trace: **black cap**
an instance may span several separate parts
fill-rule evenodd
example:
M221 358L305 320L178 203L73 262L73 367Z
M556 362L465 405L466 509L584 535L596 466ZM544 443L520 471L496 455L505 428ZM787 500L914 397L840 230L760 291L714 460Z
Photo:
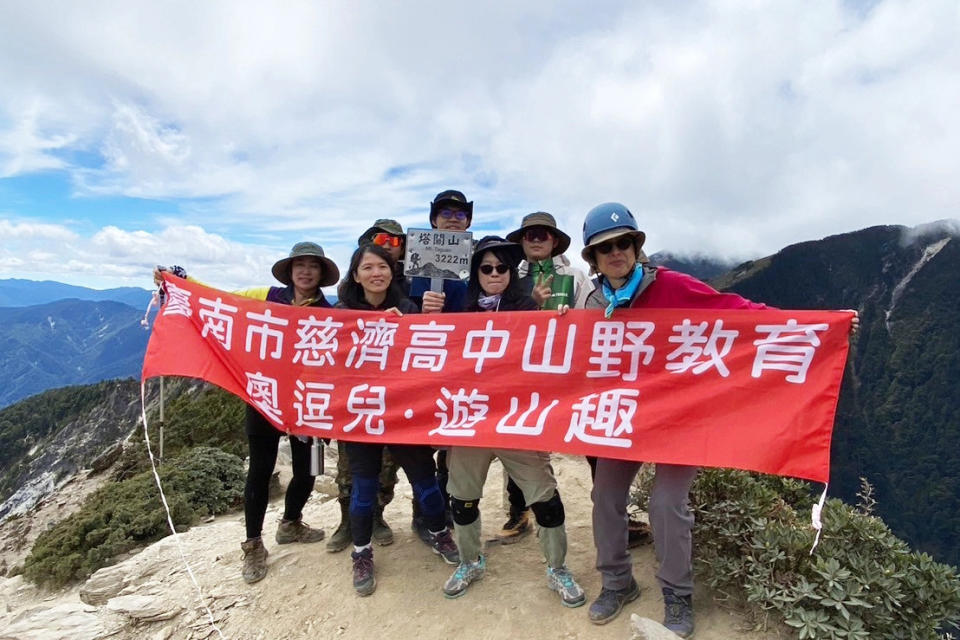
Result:
M461 191L450 189L441 192L437 194L431 203L430 216L431 225L433 224L437 213L442 209L442 205L446 204L465 211L468 213L468 221L472 221L473 205L473 201L467 201L466 197Z

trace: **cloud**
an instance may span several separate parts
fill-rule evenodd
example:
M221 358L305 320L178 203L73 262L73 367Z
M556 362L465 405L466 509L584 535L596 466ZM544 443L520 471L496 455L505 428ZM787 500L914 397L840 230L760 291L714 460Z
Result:
M0 250L0 277L26 277L38 279L52 279L95 288L120 285L150 287L152 268L158 264L181 264L188 272L213 286L234 289L260 284L271 284L269 268L280 256L273 248L233 242L194 225L166 227L155 233L140 230L128 231L109 225L87 236L62 225L21 223L0 218L0 235L6 239Z
M109 7L59 5L56 19L26 3L0 6L5 35L0 48L0 98L0 176L56 170L70 174L76 198L147 198L178 202L181 217L124 222L90 237L91 249L121 252L123 242L144 249L178 223L206 230L185 258L235 260L239 252L257 256L243 271L250 278L297 239L315 238L344 262L360 232L379 216L397 218L405 225L425 225L428 199L443 188L456 185L476 202L478 232L507 232L532 209L552 211L579 247L583 214L599 201L618 200L630 206L647 232L649 248L756 258L788 244L881 223L910 225L958 215L960 163L960 83L960 30L953 1L853 3L789 1L763 5L714 0L690 3L555 2L431 3L285 3L282 10L256 2L213 2L179 7L141 2ZM145 240L136 235L137 228L154 229ZM72 152L98 161L73 161Z

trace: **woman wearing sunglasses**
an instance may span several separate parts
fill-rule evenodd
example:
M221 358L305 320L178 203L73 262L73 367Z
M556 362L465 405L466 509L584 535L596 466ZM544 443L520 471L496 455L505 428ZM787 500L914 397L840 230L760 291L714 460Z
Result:
M353 542L353 585L359 595L366 596L374 592L376 584L371 543L384 447L388 449L393 460L402 467L410 482L421 513L429 528L432 549L448 564L459 564L457 548L446 525L444 501L438 485L432 447L427 446L346 442L345 447L352 479L349 507L350 530ZM360 310L381 311L398 315L418 312L416 305L404 296L394 278L395 263L390 254L381 246L368 243L359 247L353 254L348 271L338 287L339 302L336 307Z
M548 453L543 452L466 447L451 447L448 456L449 476L448 485L461 560L457 569L445 584L443 590L446 597L454 599L465 594L469 585L484 576L486 560L481 551L481 519L478 505L490 464L495 456L500 459L505 470L521 489L527 505L531 507L540 528L540 545L547 562L546 576L549 588L558 592L564 606L576 607L585 603L585 595L565 564L567 541L564 523L564 510ZM536 302L520 290L516 268L523 256L521 247L496 236L486 236L478 242L471 261L467 311L486 311L490 312L538 310Z
M765 305L753 302L734 294L720 293L693 277L664 268L654 268L644 264L642 248L645 238L631 212L620 203L603 203L588 212L583 226L584 246L582 257L598 275L585 307L603 309L608 319L619 308L670 308L765 309ZM698 471L695 467L657 463L648 511L659 567L657 578L663 594L665 613L664 625L682 637L688 637L693 631L692 531L694 519L688 504L688 493ZM601 595L590 605L589 618L595 624L605 624L617 616L624 605L640 596L640 589L632 574L628 542L627 504L631 485L642 463L600 458L596 462L593 492L593 531L602 586Z

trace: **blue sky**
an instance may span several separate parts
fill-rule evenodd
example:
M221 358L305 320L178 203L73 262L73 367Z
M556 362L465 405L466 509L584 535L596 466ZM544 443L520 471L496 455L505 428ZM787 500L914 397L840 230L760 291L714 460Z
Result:
M649 250L754 258L791 244L877 224L913 225L960 217L960 6L955 2L784 2L716 2L340 3L290 2L279 7L251 2L85 4L4 2L0 12L0 277L51 279L90 286L148 285L153 263L180 263L209 283L230 287L269 282L269 266L300 239L318 240L339 264L346 263L357 236L377 217L394 217L407 226L425 226L428 202L440 189L458 187L476 202L475 231L507 233L531 210L551 210L573 238L570 255L578 255L583 214L596 203L615 199L629 205L647 233Z

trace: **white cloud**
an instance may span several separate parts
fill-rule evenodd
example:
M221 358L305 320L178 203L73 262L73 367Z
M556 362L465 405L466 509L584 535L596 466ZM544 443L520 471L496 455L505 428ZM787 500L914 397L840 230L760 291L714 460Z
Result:
M151 272L155 265L181 264L190 273L214 286L233 289L262 284L274 284L268 268L284 254L270 247L232 242L195 225L166 227L155 233L139 230L130 231L111 226L100 229L88 236L63 226L27 224L0 219L0 235L6 239L0 249L0 277L26 277L34 279L51 279L96 288L122 285L149 288L151 284Z
M48 169L69 170L80 197L119 195L184 201L180 223L205 228L184 258L231 261L244 250L259 257L242 268L250 279L294 238L312 237L344 263L356 236L376 217L395 217L408 226L425 224L427 200L442 187L459 186L475 201L480 231L509 231L529 209L553 211L579 247L583 213L598 202L619 199L632 209L648 233L649 249L687 250L747 257L773 252L790 243L880 223L914 224L957 215L960 135L960 23L953 0L916 3L888 0L860 12L843 2L744 3L716 0L691 3L445 3L285 3L282 10L262 3L59 5L55 13L29 3L6 3L0 10L5 36L1 43L0 102L0 177ZM90 236L90 251L122 252L123 243L145 250L172 227L145 238L117 229ZM101 163L68 160L70 150L98 154Z

